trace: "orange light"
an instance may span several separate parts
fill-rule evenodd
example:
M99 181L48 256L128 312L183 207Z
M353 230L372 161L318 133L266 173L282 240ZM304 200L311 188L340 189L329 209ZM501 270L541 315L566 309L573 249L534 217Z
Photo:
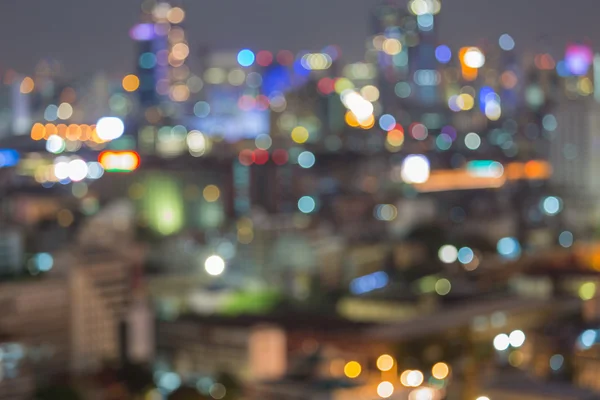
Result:
M362 122L358 121L359 124L362 129L372 129L375 123L375 119L373 115L370 115L366 120Z
M351 127L358 127L359 125L358 121L356 117L352 111L347 111L345 116L345 120L348 126L349 125Z
M81 136L81 131L82 131L80 126L76 124L70 124L68 127L67 131L66 136L67 139L73 141L79 140Z
M32 139L37 141L43 139L45 135L46 131L46 129L44 125L40 123L35 123L37 124L34 124L31 130L31 137Z
M140 84L140 80L139 79L136 75L131 74L126 76L125 76L122 81L122 86L124 90L128 92L132 92L138 89Z
M497 188L501 187L505 184L506 180L505 176L497 177L482 177L474 176L463 170L442 170L431 172L430 176L427 182L413 185L416 190L423 193L432 192L437 192L463 190L485 189L490 188Z
M28 94L32 92L35 88L35 84L32 78L28 77L25 77L21 83L20 88L20 92L24 94Z
M548 179L552 174L552 168L549 162L532 160L526 163L524 169L526 178L533 180L539 180Z
M136 152L130 151L105 151L99 154L98 161L107 172L130 172L138 168L140 161L140 157Z
M459 56L460 64L461 62L462 72L463 78L468 81L473 81L477 78L478 74L478 70L475 68L470 67L465 64L464 59L465 55L470 48L471 47L464 47L460 49Z
M68 129L67 125L63 124L58 124L57 126L58 136L59 136L64 139L66 138L67 130Z

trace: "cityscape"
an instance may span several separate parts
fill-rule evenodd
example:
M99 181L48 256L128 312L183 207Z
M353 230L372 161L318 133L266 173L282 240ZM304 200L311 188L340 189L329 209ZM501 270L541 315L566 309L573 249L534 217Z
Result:
M135 0L137 13L119 41L132 46L126 60L110 60L127 68L88 70L42 54L28 68L14 68L0 40L0 135L0 400L585 400L600 399L600 202L600 48L587 36L554 39L551 31L521 48L509 20L492 40L473 31L460 46L448 42L441 28L450 12L461 12L459 2L442 0L376 0L360 15L369 29L356 47L348 51L324 30L281 16L285 29L323 39L319 47L304 50L252 47L241 33L236 48L202 45L189 31L200 22L190 0ZM204 14L227 30L232 23L207 5ZM46 26L47 34L64 29L77 38L64 15L66 26ZM562 17L540 9L539 19ZM307 12L319 14L319 6L306 2ZM83 50L73 49L87 66ZM15 34L14 43L31 39Z

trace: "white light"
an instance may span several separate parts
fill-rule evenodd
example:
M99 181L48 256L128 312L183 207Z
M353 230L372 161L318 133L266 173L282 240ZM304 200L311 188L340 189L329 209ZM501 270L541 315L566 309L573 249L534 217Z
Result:
M48 139L46 143L46 150L49 152L56 154L61 153L65 148L65 142L60 136L56 135L51 135Z
M524 333L520 330L514 330L509 336L509 341L511 346L516 348L520 347L524 344L526 337Z
M416 389L410 392L409 396L409 400L432 400L435 398L435 394L433 390L430 388L424 388L426 387L422 388Z
M103 176L104 172L104 170L102 166L99 162L90 162L86 165L88 166L88 170L87 177L90 179L98 179Z
M374 109L373 104L365 99L358 93L353 90L350 89L343 91L340 95L342 103L354 114L358 122L365 122L372 116Z
M69 179L76 182L85 179L88 173L88 167L85 161L80 159L76 159L69 162L68 167Z
M490 400L490 398L486 396L481 396L476 399L477 400Z
M509 336L505 334L499 334L494 338L493 343L495 349L499 351L503 351L509 348L510 342Z
M430 165L428 159L423 155L409 155L404 159L401 169L401 176L405 183L422 183L426 182L429 178L430 172Z
M438 254L439 258L443 263L450 264L456 261L458 257L458 251L456 247L451 245L443 245L439 250Z
M407 379L408 386L415 387L419 386L423 383L424 377L422 373L418 370L412 370L407 376L406 381Z
M206 149L206 138L200 131L194 130L188 133L186 140L190 152L192 152L196 155L201 155L205 153Z
M213 276L217 276L223 273L225 266L225 262L220 256L214 255L207 258L205 262L205 269L207 273Z
M482 67L485 63L485 57L481 50L475 47L470 47L464 55L464 61L465 65L471 68L475 68L477 69Z
M68 178L69 174L69 166L68 162L61 161L61 162L56 163L54 166L54 173L57 179L62 181L63 180Z
M388 398L392 395L394 391L394 387L392 383L385 381L379 384L377 388L377 393L380 397L384 398Z
M124 125L122 120L116 117L104 117L99 119L96 125L96 130L99 138L105 141L110 141L118 138L122 136L124 132Z

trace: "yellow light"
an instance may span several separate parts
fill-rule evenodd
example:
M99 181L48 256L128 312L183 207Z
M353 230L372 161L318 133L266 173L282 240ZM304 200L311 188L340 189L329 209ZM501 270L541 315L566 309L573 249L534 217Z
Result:
M432 368L432 375L437 379L444 379L448 376L449 372L449 367L446 363L440 362L435 364Z
M596 291L596 287L595 283L591 282L587 282L587 283L582 284L579 290L579 297L583 300L590 300L595 297Z
M182 22L185 18L185 14L184 10L178 7L175 7L170 9L167 13L167 19L170 23L174 24L178 24Z
M362 129L369 129L373 128L375 123L375 119L373 115L370 115L367 119L361 122L360 120L359 123L359 124Z
M70 226L73 222L74 221L74 217L71 211L67 210L68 209L63 209L58 212L57 217L58 224L62 227L66 227Z
M99 162L106 171L123 172L129 172L135 170L139 166L140 158L136 152L130 151L105 151L99 154L98 159Z
M122 86L125 91L130 92L136 91L139 87L140 83L139 78L135 75L131 74L126 76L125 76L122 81Z
M362 88L360 92L363 97L367 100L371 102L374 102L378 100L380 96L380 92L378 88L372 85L367 85Z
M471 110L474 106L474 98L470 94L465 93L461 94L457 97L457 105L462 109L460 110L466 111Z
M389 355L385 354L380 356L377 361L377 366L380 371L388 371L392 369L394 365L394 358Z
M356 117L352 111L347 111L345 115L345 123L351 127L358 127L359 125L358 121Z
M220 196L220 191L218 187L214 185L209 185L205 187L203 191L203 195L204 199L208 202L214 202L218 200Z
M187 101L190 95L190 91L188 87L184 84L180 84L171 88L171 91L170 96L173 101L180 102Z
M340 94L345 90L354 88L354 85L349 79L345 78L340 78L335 81L334 88L336 92L336 93Z
M518 367L521 366L524 360L524 356L522 352L518 350L511 352L508 359L510 365L514 367Z
M26 94L30 93L34 90L35 86L33 79L29 77L25 77L21 83L20 88L20 92L24 94Z
M402 48L402 46L401 42L397 39L393 38L388 38L390 39L386 39L383 43L382 48L385 53L389 55L395 55L401 52Z
M407 387L409 386L408 377L408 375L413 371L411 370L407 370L403 371L400 377L401 384Z
M394 391L394 387L392 383L390 382L384 381L379 384L377 388L377 393L380 397L384 398L388 398L392 395Z
M305 127L301 126L297 126L292 130L291 135L292 140L296 143L300 144L304 143L308 140L309 136L309 132L308 131Z
M398 148L403 145L404 141L404 134L401 130L397 129L394 129L388 132L386 140L389 145L395 148Z
M577 85L578 90L580 94L586 96L592 94L594 90L593 84L589 77L581 77L578 82Z
M189 47L187 44L183 43L178 43L173 46L172 51L173 57L177 60L182 60L186 59L189 55Z
M354 361L349 361L344 367L344 373L348 378L352 378L352 379L356 378L360 375L362 371L362 367L361 366L358 362Z

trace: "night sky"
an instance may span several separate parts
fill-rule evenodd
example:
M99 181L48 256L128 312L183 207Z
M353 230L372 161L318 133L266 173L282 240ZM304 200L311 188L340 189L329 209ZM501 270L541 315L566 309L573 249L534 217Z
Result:
M133 71L134 57L134 45L128 37L128 29L138 21L140 0L0 0L0 70L11 67L28 74L40 58L49 57L62 61L68 74L81 77L91 72L103 70L110 74L120 74ZM192 50L204 45L217 49L236 49L247 47L258 50L263 49L319 50L328 44L340 44L346 61L362 60L365 39L368 34L369 9L377 0L186 0L184 4L187 14L185 25ZM474 44L483 39L496 41L500 34L508 32L516 39L518 50L547 50L559 55L566 41L588 38L594 43L600 42L599 0L445 0L439 24L440 39L454 48L464 45Z

